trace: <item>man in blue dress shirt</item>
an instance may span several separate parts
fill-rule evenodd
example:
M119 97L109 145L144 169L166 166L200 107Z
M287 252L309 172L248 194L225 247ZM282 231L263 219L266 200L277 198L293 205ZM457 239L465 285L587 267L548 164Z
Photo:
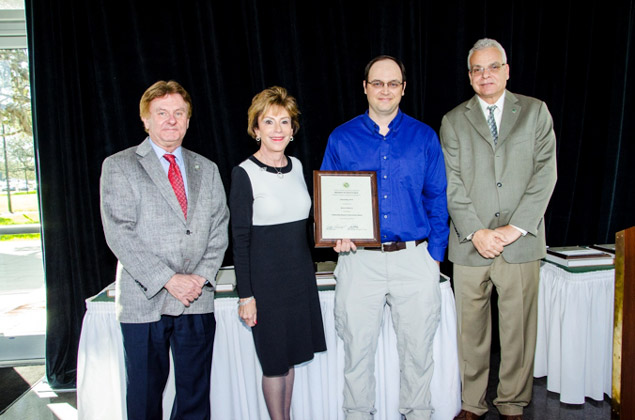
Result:
M336 328L345 345L345 379L343 407L347 420L373 419L375 392L374 363L384 304L390 305L398 343L401 377L399 411L410 420L430 419L432 412L430 400L430 385L433 369L432 344L440 318L439 262L443 260L449 234L444 160L438 137L430 127L402 113L399 104L406 87L405 68L399 60L389 56L378 56L366 65L363 87L369 103L368 111L335 129L329 138L321 170L354 171L377 171L381 248L359 248L349 239L338 240L334 250L340 254L335 275L338 281L335 302Z

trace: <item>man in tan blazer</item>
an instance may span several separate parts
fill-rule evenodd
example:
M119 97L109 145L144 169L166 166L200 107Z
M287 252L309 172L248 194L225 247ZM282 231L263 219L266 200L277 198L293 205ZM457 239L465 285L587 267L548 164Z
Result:
M489 369L491 334L490 299L493 286L498 294L501 359L497 397L493 402L504 419L522 419L523 409L531 399L536 332L537 298L539 275L539 261L545 254L546 244L543 217L556 182L556 147L552 118L545 104L534 98L513 94L505 89L510 74L504 49L498 42L486 38L476 42L468 56L468 76L476 95L444 115L440 135L446 163L448 205L451 221L449 244L449 258L454 264L454 281L458 319L460 368L462 381L462 409L456 419L480 419L488 410L485 400Z

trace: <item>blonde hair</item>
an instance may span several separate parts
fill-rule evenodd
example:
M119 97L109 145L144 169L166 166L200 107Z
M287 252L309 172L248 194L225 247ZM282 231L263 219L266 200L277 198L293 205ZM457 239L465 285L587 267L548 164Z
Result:
M139 106L140 112L140 117L144 118L150 115L150 104L154 99L163 97L170 94L180 94L188 106L188 118L191 118L192 112L192 104L190 95L178 82L171 80L167 82L162 80L156 82L145 91L141 98Z
M283 108L288 112L292 122L293 134L296 134L300 127L299 120L300 113L295 98L289 94L284 87L274 86L262 91L253 97L251 105L248 111L248 124L247 133L253 138L257 138L255 130L258 126L258 120L260 116L273 106L279 106Z

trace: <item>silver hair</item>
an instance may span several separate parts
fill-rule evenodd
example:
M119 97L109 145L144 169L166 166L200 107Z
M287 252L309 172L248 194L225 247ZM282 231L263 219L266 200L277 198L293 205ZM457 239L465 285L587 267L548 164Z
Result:
M470 65L470 59L474 52L487 48L491 48L493 47L498 49L501 54L503 62L500 64L507 64L507 58L505 50L499 42L493 39L483 38L484 39L479 39L469 51L467 61L468 70L471 70Z

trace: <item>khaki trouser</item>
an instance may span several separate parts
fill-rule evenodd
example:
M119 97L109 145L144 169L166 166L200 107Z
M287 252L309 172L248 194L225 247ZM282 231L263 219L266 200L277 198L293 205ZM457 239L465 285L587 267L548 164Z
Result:
M409 420L429 420L433 409L430 404L430 385L433 369L432 344L440 318L440 306L439 267L429 254L425 243L415 247L414 242L409 242L407 249L387 253L363 249L340 255L336 271L337 283L335 298L335 313L336 329L345 346L344 391L343 407L347 420L364 420L373 418L375 398L374 362L379 332L382 323L384 304L390 305L394 327L397 337L401 376L399 412L407 416Z
M488 411L485 399L489 373L491 338L491 319L490 300L492 287L496 287L498 295L499 329L501 348L501 358L497 396L494 402L500 413L506 415L522 415L523 409L531 400L533 380L533 367L536 339L537 317L537 297L539 278L539 261L519 264L509 264L500 255L494 259L491 265L483 267L473 267L454 264L454 282L457 311L459 360L462 384L462 409L481 415Z

